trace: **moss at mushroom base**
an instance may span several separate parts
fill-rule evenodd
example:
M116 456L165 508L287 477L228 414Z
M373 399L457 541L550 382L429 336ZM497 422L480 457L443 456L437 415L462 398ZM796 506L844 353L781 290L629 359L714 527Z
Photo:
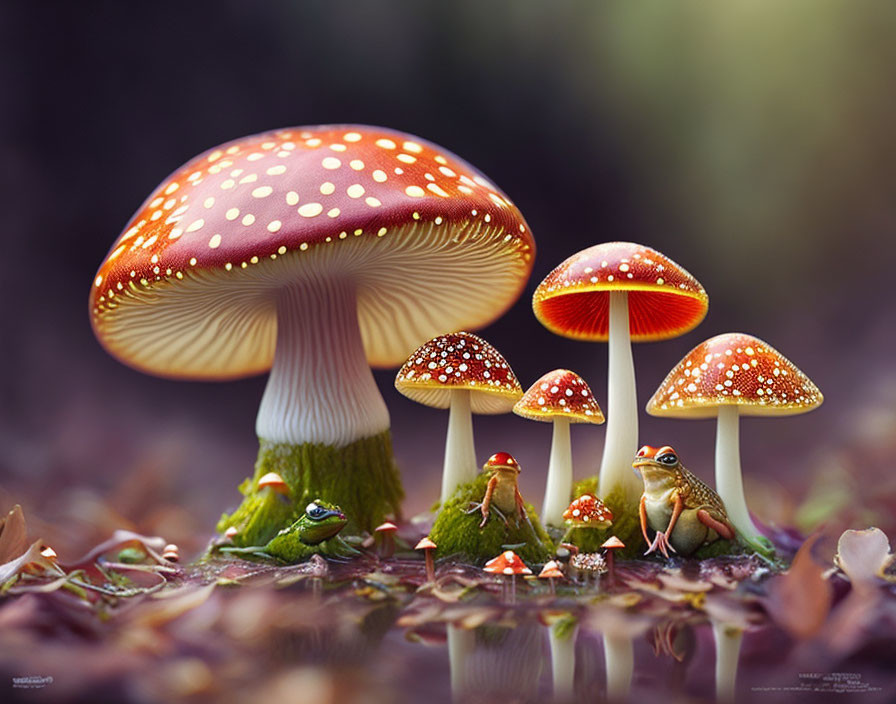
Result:
M486 472L478 475L473 481L459 486L455 492L444 504L430 532L431 539L437 544L437 557L455 555L469 561L481 564L501 553L509 545L529 565L540 564L550 559L553 552L552 541L542 526L532 505L525 503L529 522L521 521L518 526L511 519L506 525L497 512L492 511L488 521L480 530L479 525L482 517L478 507L485 494L490 474Z
M234 526L238 531L232 542L238 546L262 545L300 516L309 502L319 498L340 506L349 521L342 535L370 532L389 515L400 516L400 502L404 495L399 472L392 455L391 433L387 430L341 447L312 443L295 444L261 441L253 477L245 480L239 488L245 497L241 505L231 514L223 514L216 528L221 533ZM287 495L278 494L270 489L257 490L258 480L269 472L277 472L290 488Z

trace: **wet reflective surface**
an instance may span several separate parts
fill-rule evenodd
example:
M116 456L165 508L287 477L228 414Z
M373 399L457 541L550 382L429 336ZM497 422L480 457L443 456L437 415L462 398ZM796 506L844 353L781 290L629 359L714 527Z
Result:
M789 701L797 690L815 698L831 696L837 688L862 694L862 702L891 702L896 678L886 665L887 652L894 646L894 589L882 578L871 588L874 613L851 613L855 633L837 619L852 592L842 572L823 576L797 560L788 579L752 556L666 563L639 561L617 563L614 574L576 580L518 580L512 593L504 579L467 565L440 562L434 582L427 582L423 561L408 555L383 561L371 555L340 563L316 558L300 565L281 567L228 559L154 572L152 559L131 566L107 558L150 546L130 537L90 557L107 578L104 585L82 572L79 583L87 587L80 595L39 572L18 579L0 605L0 659L4 677L53 677L38 688L43 701L256 701L265 696L277 701L372 702L604 701L608 691L615 700L654 701L715 701L717 687L723 702L735 691L737 701ZM815 632L798 630L817 616ZM818 593L831 597L819 612Z

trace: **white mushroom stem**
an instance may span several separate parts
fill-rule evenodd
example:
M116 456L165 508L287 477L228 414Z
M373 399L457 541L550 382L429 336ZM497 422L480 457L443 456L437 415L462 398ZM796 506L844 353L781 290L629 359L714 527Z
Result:
M549 629L549 636L552 670L553 701L561 702L572 701L574 693L575 648L578 632L578 626L574 626L570 632L565 634L561 637L556 634L554 626Z
M735 700L735 688L739 657L743 633L741 629L726 625L720 622L712 621L712 627L715 643L716 662L715 667L716 691L716 700L722 704L729 704Z
M739 414L737 405L721 405L718 410L716 446L715 455L715 468L716 490L724 503L728 516L738 532L749 542L755 542L759 532L753 523L748 511L743 488L739 446Z
M463 699L463 695L466 689L468 660L475 650L475 634L473 630L461 628L452 624L447 624L447 636L450 671L450 678L452 697L455 701Z
M627 292L609 292L609 319L608 340L609 346L607 422L606 437L599 478L599 496L603 499L615 491L622 489L628 500L635 501L642 491L642 487L631 466L638 447L638 413L634 366L632 357Z
M470 390L452 390L442 478L441 500L442 504L449 499L459 485L473 480L477 473L476 455L473 435Z
M604 633L603 637L605 666L607 686L606 694L608 702L622 702L627 700L630 690L634 663L633 642L630 637L624 635Z
M367 362L358 322L355 289L349 282L330 279L302 281L281 289L277 301L277 338L273 364L257 416L256 429L259 438L272 442L293 444L316 443L340 447L387 430L389 426L389 415Z
M546 487L542 510L542 523L546 525L563 526L563 514L571 499L573 476L570 437L570 422L568 418L561 417L553 419L553 434Z

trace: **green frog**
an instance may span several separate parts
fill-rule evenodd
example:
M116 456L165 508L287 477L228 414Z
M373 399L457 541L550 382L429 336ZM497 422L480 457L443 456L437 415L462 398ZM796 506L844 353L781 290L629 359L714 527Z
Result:
M640 520L643 536L650 546L645 555L657 550L668 558L670 550L684 556L689 555L702 546L721 538L731 540L735 538L735 529L728 518L724 504L717 493L684 467L674 449L668 445L657 448L645 445L637 453L633 466L640 474L644 482L644 490L640 502ZM647 530L648 526L657 532L654 541L650 541Z
M249 557L272 558L289 563L301 562L315 554L334 555L350 555L358 552L337 535L347 523L346 517L339 507L317 498L307 505L302 516L289 526L278 533L265 545L240 548L234 547L221 547L221 552Z

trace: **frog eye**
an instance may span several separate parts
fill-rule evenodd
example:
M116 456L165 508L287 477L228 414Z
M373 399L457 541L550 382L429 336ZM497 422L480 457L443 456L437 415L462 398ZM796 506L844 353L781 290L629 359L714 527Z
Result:
M316 502L311 502L306 507L305 512L308 517L312 519L319 520L323 518L328 514L328 510L320 506Z
M665 465L672 466L676 465L679 461L677 456L672 452L666 452L656 457L657 461Z

